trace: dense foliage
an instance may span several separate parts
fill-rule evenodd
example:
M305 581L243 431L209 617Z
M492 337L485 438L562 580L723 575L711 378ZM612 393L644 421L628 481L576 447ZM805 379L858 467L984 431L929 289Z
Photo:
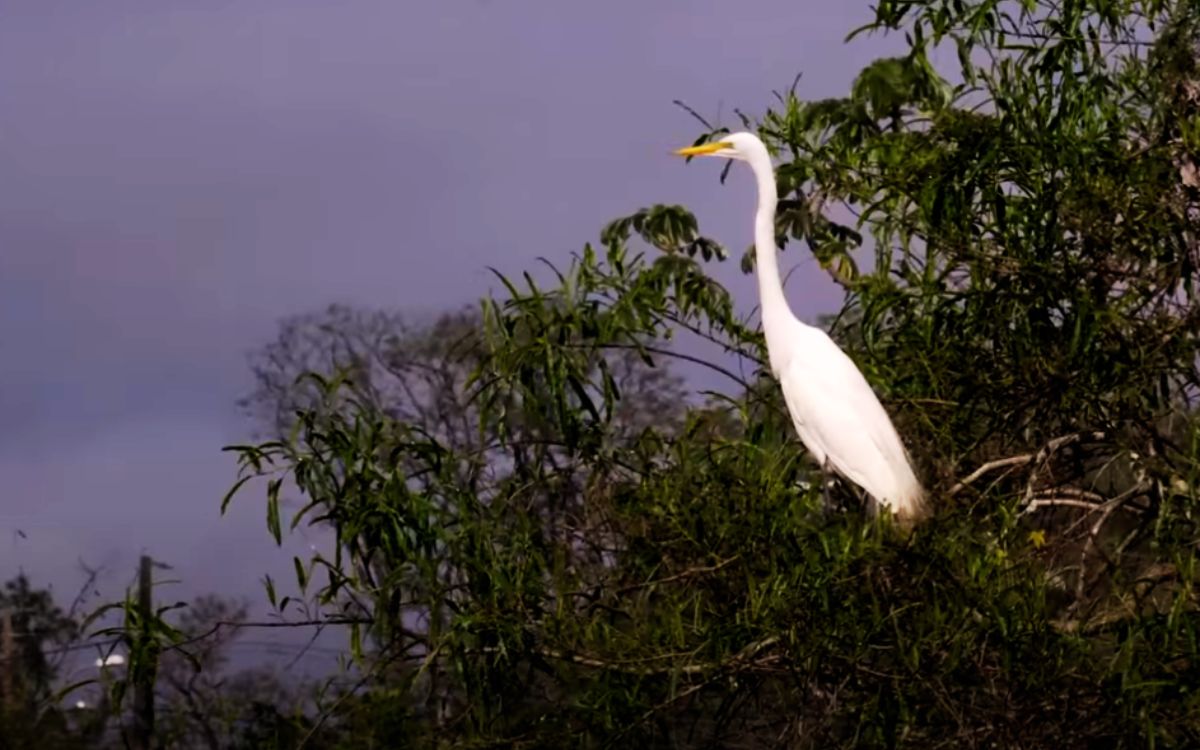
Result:
M4 583L0 591L0 692L0 747L32 747L39 741L64 747L76 747L71 743L74 738L61 711L47 709L47 705L54 697L53 687L60 677L62 653L59 648L77 635L78 625L70 612L65 612L54 603L49 591L36 588L23 573ZM12 663L7 663L6 654L11 654Z
M267 476L267 522L276 540L286 533L281 497L303 499L291 522L323 524L336 536L336 553L296 562L298 581L325 615L352 623L351 645L365 680L327 708L327 742L352 747L911 747L1180 746L1200 743L1196 529L1197 221L1200 208L1200 10L1177 0L880 0L866 32L904 33L909 53L869 65L845 98L808 102L796 88L747 121L779 156L781 249L812 252L847 292L831 328L880 392L930 486L937 516L908 538L866 518L846 491L842 509L828 509L767 372L762 337L709 272L727 256L684 208L658 205L617 221L547 282L505 280L508 294L423 335L336 338L325 359L297 355L296 328L286 357L265 360L259 376L280 439L238 449L247 480ZM718 371L728 386L701 399L661 372ZM958 70L940 75L928 62L934 48L958 52ZM339 311L342 332L375 330ZM294 368L318 373L289 391Z

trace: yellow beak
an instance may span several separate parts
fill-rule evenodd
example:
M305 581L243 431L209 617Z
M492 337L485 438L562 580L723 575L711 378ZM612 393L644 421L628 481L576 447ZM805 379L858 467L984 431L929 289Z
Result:
M714 154L732 146L727 142L717 141L707 143L695 146L678 149L674 152L680 156L689 156L709 155Z

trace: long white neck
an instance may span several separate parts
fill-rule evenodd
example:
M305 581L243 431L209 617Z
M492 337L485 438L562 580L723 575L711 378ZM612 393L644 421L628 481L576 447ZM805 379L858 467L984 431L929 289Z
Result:
M775 345L774 339L785 332L787 322L795 320L784 294L778 263L778 253L775 242L775 215L777 204L777 190L773 169L768 155L764 149L762 154L754 154L747 160L757 182L758 202L755 218L754 234L756 255L756 273L760 296L761 316L773 370L777 370L782 363L775 361L779 347Z

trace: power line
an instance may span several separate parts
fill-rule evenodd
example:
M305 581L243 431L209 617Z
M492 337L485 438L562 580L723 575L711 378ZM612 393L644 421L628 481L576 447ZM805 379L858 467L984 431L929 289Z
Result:
M374 622L368 618L345 618L339 617L298 621L220 621L213 623L208 630L179 642L170 644L169 648L177 648L199 642L214 635L222 629L277 628L288 628L323 627L341 625L368 625ZM121 642L124 637L114 637L109 639L66 645L42 651L46 654L54 654L86 649L95 646L104 646ZM41 634L24 631L12 631L13 638L37 637ZM234 644L239 641L229 641Z
M267 641L249 641L237 640L224 644L232 648L237 647L242 648L246 647L259 648L276 651L280 653L290 653L294 651L306 651L327 654L339 654L348 653L348 649L340 649L335 647L309 646L305 644L289 644Z
M48 655L55 655L62 654L94 648L102 648L120 643L125 639L117 637L103 640L90 641L44 649L41 649L41 653ZM16 633L15 637L21 637L26 634Z

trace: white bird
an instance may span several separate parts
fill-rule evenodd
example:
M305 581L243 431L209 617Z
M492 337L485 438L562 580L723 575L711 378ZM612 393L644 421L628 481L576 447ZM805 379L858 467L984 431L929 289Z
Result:
M757 182L758 202L754 227L757 275L761 305L761 316L772 372L778 380L799 438L825 471L832 470L864 489L875 501L895 514L900 525L909 527L927 515L925 493L911 466L907 452L885 409L856 365L822 329L805 324L794 316L785 297L778 269L775 228L777 188L769 152L758 136L742 131L709 143L677 150L680 156L714 156L747 162Z

